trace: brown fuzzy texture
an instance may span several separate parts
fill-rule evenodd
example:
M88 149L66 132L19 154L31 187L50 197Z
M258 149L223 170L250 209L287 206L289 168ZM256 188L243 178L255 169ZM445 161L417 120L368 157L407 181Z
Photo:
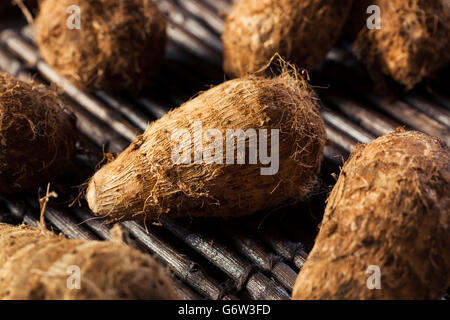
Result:
M114 161L105 166L91 179L87 193L88 204L96 215L107 216L108 220L175 218L185 216L239 216L253 213L263 209L281 205L289 201L301 200L306 197L315 183L320 167L325 140L324 125L319 113L319 99L307 83L292 70L272 79L257 77L250 77L228 81L205 92L150 125L144 134L138 138ZM268 129L268 142L270 155L270 129L280 129L279 144L279 171L275 175L263 176L260 172L261 164L236 164L225 164L225 129ZM218 129L224 137L224 163L179 165L174 164L171 157L172 150L179 142L171 140L172 132L177 129L188 129L193 137L193 121L203 121L203 133L208 129ZM247 158L249 151L247 138L246 153ZM205 149L211 142L204 142ZM236 154L236 142L234 148Z
M156 74L163 60L166 41L166 22L164 17L152 0L44 0L40 6L40 12L37 18L37 38L42 56L47 63L82 89L89 90L129 91L134 92L140 90L149 78ZM70 30L67 26L67 20L70 16L65 12L70 5L78 5L81 10L81 29Z
M358 146L345 164L329 199L320 231L313 248L297 279L293 292L293 299L439 299L450 286L450 150L441 140L418 132L398 130L367 145ZM381 290L369 290L365 284L369 276L366 272L369 265L379 265L381 273Z
M9 193L30 188L42 183L51 181L54 176L61 171L74 155L78 134L75 116L65 108L55 92L42 86L38 86L20 81L4 73L0 73L0 194Z
M224 70L230 77L238 77L257 71L265 66L274 54L278 53L287 60L294 63L299 67L311 70L318 66L338 39L353 0L243 0L234 5L231 12L227 18L223 36L224 52Z
M450 1L446 0L374 0L374 3L381 7L382 25L380 30L364 28L360 33L354 45L354 51L359 58L371 72L375 80L383 80L383 75L389 76L409 89L411 89L425 78L429 77L436 71L450 62Z
M119 243L81 240L69 240L44 230L23 226L18 227L0 224L0 293L0 299L5 300L54 300L121 299L177 299L173 287L163 267L150 257ZM76 266L80 268L80 289L68 289L67 280L72 274L67 271L70 266Z

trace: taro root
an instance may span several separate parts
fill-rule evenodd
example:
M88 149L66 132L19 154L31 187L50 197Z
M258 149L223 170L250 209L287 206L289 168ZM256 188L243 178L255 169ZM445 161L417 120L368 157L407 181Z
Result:
M348 17L343 29L343 34L344 38L350 41L354 41L357 37L359 33L362 29L366 27L366 22L370 15L367 13L367 9L370 5L374 4L377 0L358 0L354 1L349 12Z
M105 242L85 240L69 240L45 230L22 226L17 227L0 223L0 300L54 300L121 299L176 299L172 284L167 276L163 267L150 257L136 250L116 242Z
M366 145L358 146L344 166L336 185L330 195L321 227L313 248L297 279L293 292L293 299L437 299L443 296L450 285L450 152L447 146L439 139L414 131L397 130ZM379 280L377 289L377 275Z
M237 77L258 71L269 63L270 58L276 53L300 67L310 70L318 66L338 39L350 8L352 0L345 0L244 0L235 4L226 20L225 29L223 36L224 52L224 70L230 77Z
M40 12L36 21L37 38L41 54L45 61L57 71L82 89L89 90L102 89L112 91L124 91L137 92L151 77L156 74L163 60L166 40L166 25L165 18L152 1L148 0L44 0L40 6ZM76 19L72 20L66 9L73 5L79 6L80 12L80 29L67 26L68 22L76 23Z
M110 222L131 219L146 219L173 218L187 216L240 216L282 205L287 202L305 199L316 182L321 162L325 139L324 124L319 113L319 103L316 95L306 82L293 71L286 71L273 79L253 76L229 81L212 88L174 110L149 126L144 134L136 139L118 158L98 171L90 181L86 197L90 207L95 215L107 217ZM240 130L249 135L242 136L245 153L238 162L236 138L229 146L227 130ZM192 150L192 157L184 158L182 163L173 160L173 150ZM269 166L261 163L261 144L266 144L268 157L274 157ZM189 140L173 139L173 133L184 129ZM279 166L271 173L262 173L268 167L278 160ZM197 148L202 135L204 141L202 151ZM259 151L257 158L252 164L250 157ZM207 135L210 129L217 132L212 138ZM264 139L260 130L265 130L268 138ZM228 159L228 152L233 155L233 162ZM250 143L257 149L250 152ZM224 139L220 142L217 133ZM204 161L197 162L200 156ZM199 129L199 122L203 130Z
M0 194L15 192L31 188L41 183L48 182L58 174L71 159L75 153L78 136L75 117L70 111L66 109L57 94L49 89L20 81L4 73L0 73Z
M373 2L381 7L381 30L363 28L354 45L354 51L358 57L368 68L375 80L383 81L383 76L388 76L405 86L407 90L411 89L425 78L432 76L436 71L450 62L450 0L377 0Z

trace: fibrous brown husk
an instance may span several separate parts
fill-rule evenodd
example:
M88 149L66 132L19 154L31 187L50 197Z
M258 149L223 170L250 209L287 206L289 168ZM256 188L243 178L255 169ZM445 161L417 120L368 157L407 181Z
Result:
M40 12L37 19L37 36L40 50L45 61L62 75L66 77L81 88L88 90L103 89L113 91L129 91L134 92L140 89L150 77L156 74L163 60L166 41L166 19L151 0L129 0L125 1L115 0L44 0L40 6ZM66 11L70 5L77 5L81 11L81 29L69 29L66 24L69 17Z
M345 164L338 180L329 198L321 228L313 248L297 279L293 293L294 299L436 299L441 297L450 285L450 150L441 140L418 132L399 130L380 138L365 146L358 146ZM381 274L381 290L371 290L366 286L369 275L366 271L370 265L379 266Z
M351 0L243 0L235 5L227 18L223 35L224 53L224 70L229 76L236 77L243 76L249 73L257 71L266 65L274 54L278 53L287 60L291 61L301 68L314 69L325 57L327 53L337 41L351 5Z
M98 216L107 216L108 220L173 218L185 216L239 216L256 212L262 209L278 206L290 200L301 200L305 198L316 181L320 166L325 140L324 125L320 115L318 98L310 87L294 71L286 72L275 78L250 77L228 81L205 92L150 125L144 134L137 139L114 161L105 166L91 179L87 193L87 200L92 211ZM279 171L274 175L260 175L261 164L248 164L226 164L226 129L258 130L267 129L270 156L271 129L279 129ZM195 121L202 121L203 132L209 129L218 129L223 137L223 164L175 164L172 160L171 152L179 142L170 140L175 129L187 129L193 137ZM248 136L246 142L246 158L249 153ZM211 148L211 142L205 143L205 149ZM237 144L233 146L236 155ZM191 151L195 147L191 141Z
M383 80L382 75L390 76L398 82L411 89L425 78L429 77L436 71L450 62L450 0L377 0L373 2L381 7L381 30L363 28L354 45L354 51L361 61L365 64L376 80Z
M18 227L0 224L0 245L2 249L0 253L0 299L17 300L65 299L69 300L106 299L176 299L172 284L167 276L163 267L150 257L119 243L81 240L69 240L46 231L25 226ZM79 270L80 288L68 287L68 283L76 286L75 279L69 278Z
M65 108L57 93L44 87L22 82L4 73L0 73L0 194L15 192L33 187L41 183L48 182L63 168L74 155L78 134L75 116Z

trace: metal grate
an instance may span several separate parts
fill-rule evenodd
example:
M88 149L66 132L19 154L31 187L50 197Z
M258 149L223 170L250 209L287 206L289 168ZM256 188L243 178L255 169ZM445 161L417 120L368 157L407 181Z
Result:
M306 203L238 219L206 219L167 221L163 219L160 224L129 222L120 223L129 234L129 243L153 255L172 271L179 296L188 299L289 299L296 276L313 244L317 226L323 212L326 195L334 181L330 174L339 172L339 166L356 143L365 143L402 125L440 137L449 144L450 138L450 97L447 90L450 78L444 76L409 93L401 93L394 97L381 97L375 93L367 74L352 56L347 44L343 43L335 47L319 70L310 76L324 103L322 115L326 123L329 144L326 148L321 178L322 186ZM158 5L167 14L169 21L168 33L169 37L165 64L154 85L139 96L115 96L101 91L91 94L83 92L52 70L40 57L30 28L3 28L0 37L0 69L23 79L33 78L37 81L56 84L61 88L78 119L79 127L85 137L79 147L87 155L77 157L64 177L65 184L54 186L64 196L68 186L85 181L92 173L102 157L102 147L111 152L118 152L126 148L131 140L145 129L148 123L162 116L171 108L178 106L199 91L226 80L221 67L223 16L229 8L232 0L158 0ZM70 238L111 240L109 227L93 217L86 207L68 207L66 202L48 207L45 218L55 232L61 232ZM13 223L24 222L34 226L38 220L37 195L27 194L0 198L0 219Z

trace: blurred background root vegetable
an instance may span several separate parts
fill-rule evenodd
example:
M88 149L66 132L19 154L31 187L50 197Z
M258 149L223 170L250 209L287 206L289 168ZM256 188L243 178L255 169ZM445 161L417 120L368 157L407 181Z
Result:
M46 183L50 181L64 168L74 155L76 150L76 143L79 137L77 129L75 116L66 108L56 92L43 86L25 83L5 73L0 73L0 194L16 192L34 187L41 183Z

